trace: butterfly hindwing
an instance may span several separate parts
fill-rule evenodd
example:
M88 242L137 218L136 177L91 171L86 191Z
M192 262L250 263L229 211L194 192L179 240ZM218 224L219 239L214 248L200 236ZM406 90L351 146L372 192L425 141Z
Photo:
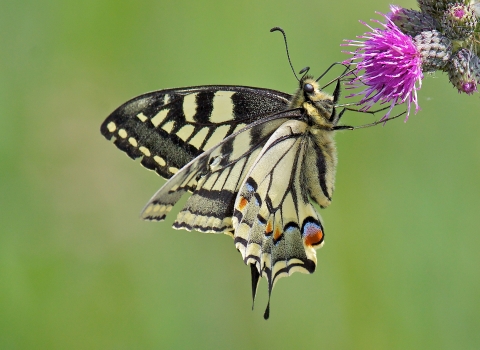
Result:
M287 108L290 95L272 90L238 86L200 86L184 88L161 90L139 96L127 102L115 110L104 122L101 127L102 134L108 139L115 138L115 145L134 159L142 157L141 164L147 168L155 171L164 178L169 178L190 161L225 138L241 129L250 123Z
M224 232L229 233L233 230L231 221L235 199L247 173L271 136L282 124L293 118L299 118L302 113L298 110L290 110L273 115L269 117L250 124L237 133L228 137L216 146L203 153L185 166L164 185L152 198L146 206L142 213L142 218L150 220L163 220L173 206L188 189L193 192L180 212L173 226L178 229L182 228L189 230L194 229L198 231L219 233Z
M327 158L336 159L335 154L328 151L324 154L317 144L318 139L310 134L308 124L300 120L289 120L280 126L265 145L246 176L235 201L233 221L235 243L246 264L254 265L260 277L267 277L270 293L277 279L296 272L313 273L316 265L316 251L323 244L324 232L320 217L309 199L311 199L324 206L329 204L334 183L328 182L330 167ZM252 288L257 287L252 279ZM252 271L252 278L257 276Z

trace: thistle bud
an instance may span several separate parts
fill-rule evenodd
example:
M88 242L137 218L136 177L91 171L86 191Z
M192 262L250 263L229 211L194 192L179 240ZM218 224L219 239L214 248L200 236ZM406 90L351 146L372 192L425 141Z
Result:
M422 70L425 72L439 70L443 69L447 65L452 53L452 45L450 39L449 39L436 30L431 30L429 31L424 31L414 37L413 40L417 49L421 56L422 62Z
M441 20L441 25L444 32L447 36L453 40L463 40L470 37L473 33L477 24L478 20L473 6L460 3L452 3L445 11Z
M453 56L448 65L447 69L450 81L457 89L461 93L473 94L477 89L477 84L480 83L480 59L474 53L467 49L461 49Z
M409 35L413 37L420 33L424 31L428 31L436 29L440 29L440 27L436 20L431 16L425 13L409 9L402 8L394 5L390 5L391 12L388 15L391 21L405 34Z
M442 18L444 13L452 2L453 1L443 0L417 0L419 7L423 13L429 14L431 16L438 20Z
M452 3L452 1L444 0L417 0L418 4L418 6L423 13L427 13L434 18L438 20L442 18L443 14L447 9L448 5Z

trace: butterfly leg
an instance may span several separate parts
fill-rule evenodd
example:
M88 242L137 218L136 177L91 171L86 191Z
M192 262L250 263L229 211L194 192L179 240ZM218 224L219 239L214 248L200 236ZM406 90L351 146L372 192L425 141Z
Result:
M344 125L337 126L339 125L337 125L344 113L347 109L345 107L338 115L335 119L334 121L334 125L333 130L337 131L338 130L346 130L344 129L353 130L354 128L355 127Z
M384 124L389 121L397 118L405 114L407 112L405 111L403 112L398 114L392 117L390 117L383 119L378 120L372 123L353 127L353 129L358 129L365 128L373 126L380 124Z
M335 89L333 93L333 103L336 104L339 98L341 91L341 87L340 80L337 80L337 83Z
M376 114L377 113L385 110L390 109L390 106L374 110L361 110L353 108L349 108L349 106L358 106L358 103L354 102L352 103L348 103L344 104L336 105L336 107L342 107L346 109L347 110L360 113L372 114Z

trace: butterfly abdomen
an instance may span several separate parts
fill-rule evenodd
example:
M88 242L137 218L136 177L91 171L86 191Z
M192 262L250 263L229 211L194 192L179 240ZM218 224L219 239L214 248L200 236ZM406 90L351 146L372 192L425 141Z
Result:
M334 189L334 184L337 161L336 150L333 138L332 132L321 131L314 134L309 139L309 146L305 161L305 178L307 190L310 196L320 207L325 208L330 205Z

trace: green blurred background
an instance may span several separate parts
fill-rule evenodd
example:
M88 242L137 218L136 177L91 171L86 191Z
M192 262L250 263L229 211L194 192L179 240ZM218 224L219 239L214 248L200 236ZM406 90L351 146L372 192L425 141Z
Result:
M480 144L479 95L458 95L442 73L425 78L419 99L422 110L405 124L399 119L384 126L337 134L339 163L335 197L332 205L321 213L327 230L325 247L318 251L318 268L314 275L296 274L279 282L273 292L271 320L262 320L267 294L264 280L259 287L256 310L251 311L250 274L228 236L171 230L174 214L164 223L142 222L137 215L145 203L164 181L131 160L100 135L99 126L106 116L129 98L151 90L200 84L233 84L259 86L293 93L297 85L287 62L281 35L268 33L272 26L281 26L287 31L292 59L297 71L308 64L316 76L333 62L347 58L339 44L366 31L358 19L381 18L373 12L388 12L388 1L353 1L189 1L25 0L18 2L1 0L0 150L1 154L0 315L0 349L22 349L294 348L346 349L472 349L480 347ZM344 122L359 124L373 118L348 112ZM398 5L416 8L414 0L403 0Z

